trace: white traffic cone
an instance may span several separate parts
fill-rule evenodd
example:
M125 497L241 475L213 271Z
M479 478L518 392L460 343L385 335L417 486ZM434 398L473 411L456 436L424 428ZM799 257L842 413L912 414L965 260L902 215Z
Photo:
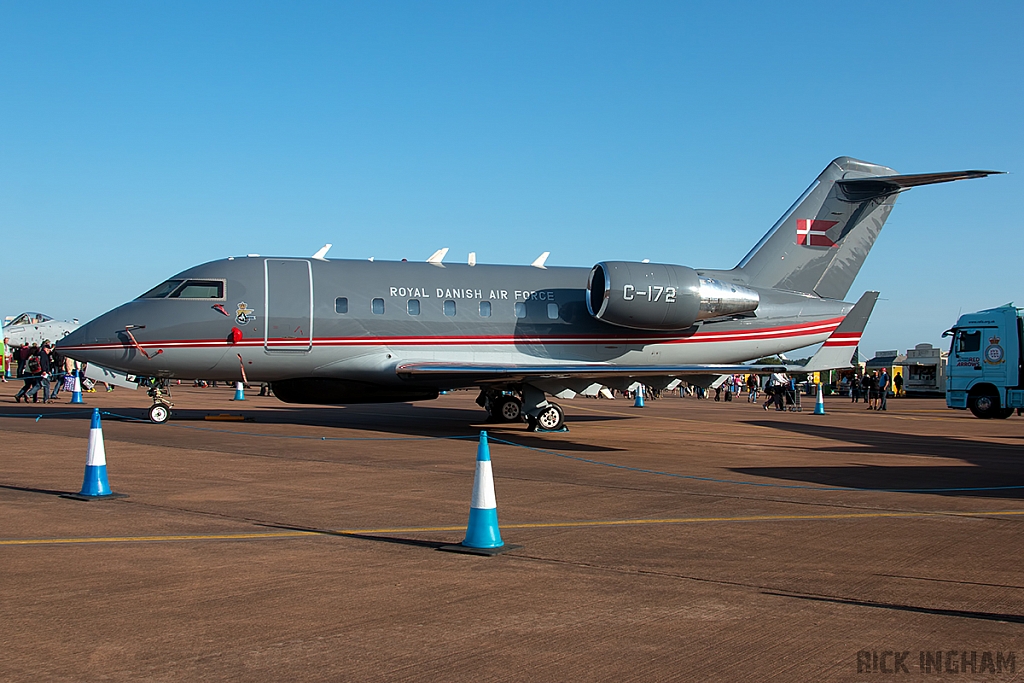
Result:
M644 402L644 389L642 384L639 384L635 393L635 401L633 407L637 408L641 408L645 407Z
M243 383L239 381L235 383L235 395L233 399L235 401L245 401L244 391L244 387Z

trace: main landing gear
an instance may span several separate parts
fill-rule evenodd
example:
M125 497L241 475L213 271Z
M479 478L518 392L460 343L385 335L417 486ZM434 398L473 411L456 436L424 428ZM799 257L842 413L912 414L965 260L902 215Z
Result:
M545 432L566 431L564 410L557 404L546 400L543 392L530 385L524 385L500 389L483 389L476 402L487 410L490 421L501 423L527 422L530 431L541 431Z

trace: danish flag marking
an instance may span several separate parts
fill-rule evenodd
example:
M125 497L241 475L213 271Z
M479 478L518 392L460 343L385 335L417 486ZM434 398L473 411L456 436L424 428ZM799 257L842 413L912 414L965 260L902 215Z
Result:
M797 219L796 223L797 227L797 244L807 246L837 247L837 244L825 234L829 229L838 224L838 221L830 221L810 219Z

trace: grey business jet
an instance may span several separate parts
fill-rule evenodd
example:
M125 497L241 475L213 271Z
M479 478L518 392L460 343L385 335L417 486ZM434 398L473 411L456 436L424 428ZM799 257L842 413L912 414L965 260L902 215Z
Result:
M565 423L562 409L546 397L581 391L595 384L624 388L637 381L660 388L677 379L706 385L722 374L797 370L783 366L754 366L743 362L825 342L803 371L848 367L878 293L866 292L855 305L843 301L900 193L915 186L988 176L995 171L968 171L905 175L883 166L843 157L833 161L765 235L732 270L695 269L675 264L604 261L590 268L464 264L446 264L436 257L425 263L325 259L323 251L310 258L252 256L222 259L190 268L72 332L57 347L75 359L142 376L270 382L278 400L304 404L341 404L427 400L450 388L479 387L481 404L496 421L524 420L534 429L557 430ZM150 417L159 422L169 417L169 404L158 391Z

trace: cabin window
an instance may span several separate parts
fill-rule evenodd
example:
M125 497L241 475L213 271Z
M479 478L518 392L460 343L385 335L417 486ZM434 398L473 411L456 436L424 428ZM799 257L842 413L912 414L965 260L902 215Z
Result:
M454 300L445 300L443 303L443 311L445 316L456 316L456 304Z
M550 319L558 319L559 315L559 311L557 303L547 303L547 317Z
M479 311L481 317L491 317L491 302L487 301L481 301L479 305Z
M224 282L220 280L187 280L180 286L168 298L185 299L224 299Z
M981 330L972 331L960 330L958 336L958 344L957 353L971 353L980 351L981 347Z
M414 316L420 315L420 301L416 299L409 299L408 302L408 311L409 315Z
M143 299L146 298L165 298L185 281L178 279L172 279L160 284L137 298Z
M335 303L336 313L341 314L348 314L348 301L347 297L337 297Z
M384 314L385 308L384 300L381 298L373 298L371 304L371 309L373 314L380 315Z
M526 302L517 302L514 309L516 318L525 318L527 314L526 306Z

